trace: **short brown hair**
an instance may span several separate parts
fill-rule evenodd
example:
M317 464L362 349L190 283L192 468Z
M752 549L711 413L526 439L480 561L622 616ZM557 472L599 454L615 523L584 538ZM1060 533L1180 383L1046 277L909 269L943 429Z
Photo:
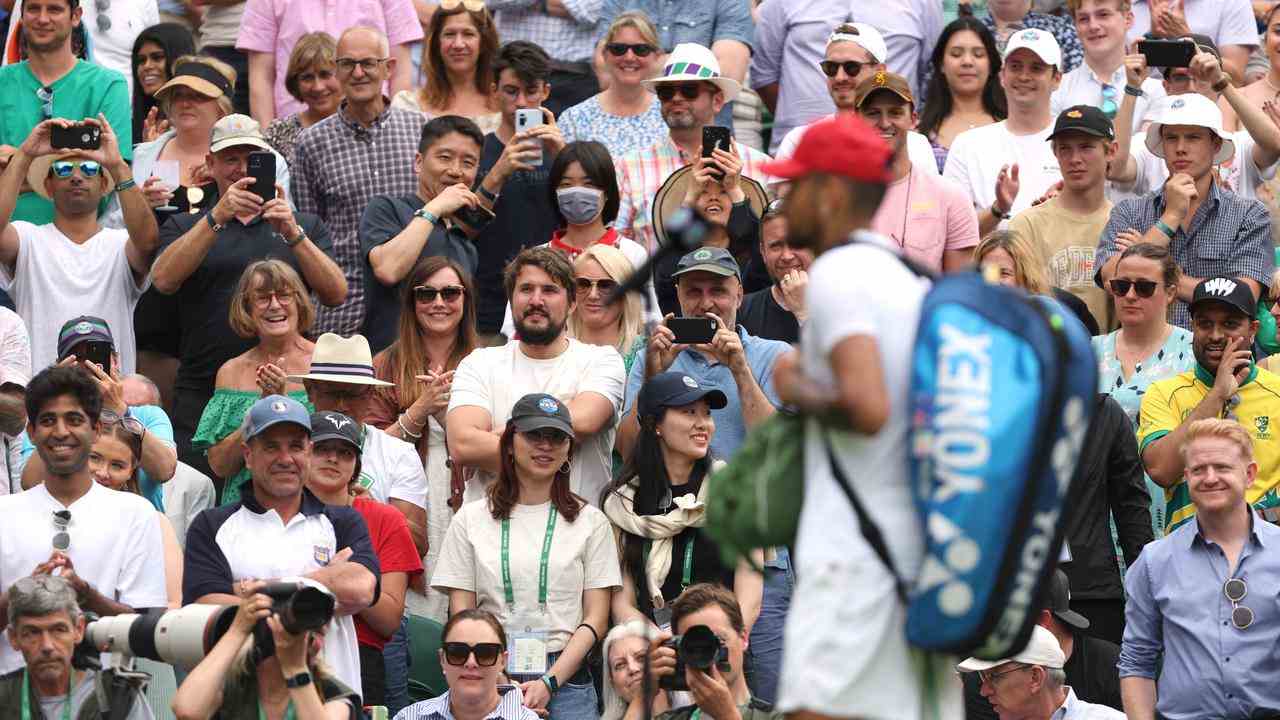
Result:
M1138 257L1151 260L1160 265L1163 282L1166 287L1177 286L1181 273L1168 248L1151 243L1139 242L1125 249L1120 256L1119 262L1131 257Z
M1066 5L1071 16L1074 18L1075 13L1079 11L1085 0L1066 0ZM1129 12L1132 8L1131 0L1113 0L1115 4L1115 9L1119 12Z
M307 290L297 272L289 265L278 259L254 261L246 267L241 276L233 296L228 315L228 323L231 329L242 338L251 339L256 337L256 330L252 317L252 296L255 278L262 276L264 283L263 289L273 291L286 291L293 296L298 319L298 332L303 335L310 328L315 316L315 310Z
M746 630L741 610L736 597L731 591L721 585L709 583L698 583L688 587L671 604L672 618L672 628L677 628L684 618L712 605L718 606L725 614L734 630L740 634L744 634Z
M471 620L485 623L495 632L501 645L506 646L507 642L506 634L502 625L493 614L488 611L475 608L471 608L452 614L443 627L440 637L442 641L447 641L450 633L455 626L462 621Z
M552 277L554 281L565 289L571 300L574 296L574 274L573 267L563 253L544 246L523 249L507 266L504 272L504 285L508 300L512 298L518 273L526 266L538 267Z
M1237 422L1233 420L1214 418L1208 418L1192 422L1188 427L1179 451L1185 464L1188 449L1193 441L1204 438L1215 438L1231 441L1237 445L1245 462L1250 463L1254 462L1253 441L1246 430Z
M313 68L318 69L328 66L336 69L336 41L328 32L318 31L305 34L297 40L290 55L285 77L285 87L289 94L299 101L303 101L298 84L298 78L304 72Z

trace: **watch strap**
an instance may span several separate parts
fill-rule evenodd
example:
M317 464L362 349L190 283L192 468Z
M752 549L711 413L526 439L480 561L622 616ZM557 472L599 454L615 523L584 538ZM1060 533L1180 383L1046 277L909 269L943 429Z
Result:
M1136 97L1143 97L1145 94L1141 87L1137 87L1131 86L1126 84L1124 88L1125 94Z
M424 204L424 207L415 212L414 215L425 220L434 225L438 225L440 221L438 217L428 210Z
M132 178L116 183L115 192L121 193L130 189L136 187L136 183Z
M282 235L282 239L286 247L292 248L295 247L303 241L309 238L306 233L299 225L299 234L291 241Z
M1009 212L1002 211L997 207L996 200L990 205L990 210L995 217L1000 220L1007 220L1011 218L1011 213Z
M291 689L304 687L311 684L313 679L311 673L304 671L286 679L285 683L287 687Z
M1215 93L1222 93L1230 84L1230 78L1224 75L1224 77L1210 87Z
M215 234L221 232L226 225L217 223L213 217L213 210L211 209L205 216L206 221Z
M497 203L499 195L490 191L481 184L477 186L476 192L482 197L488 200L492 203Z
M1166 235L1169 239L1173 239L1176 233L1176 230L1158 218L1153 225L1163 234Z
M541 677L541 681L545 684L552 695L553 695L559 690L559 682L553 674L548 673Z

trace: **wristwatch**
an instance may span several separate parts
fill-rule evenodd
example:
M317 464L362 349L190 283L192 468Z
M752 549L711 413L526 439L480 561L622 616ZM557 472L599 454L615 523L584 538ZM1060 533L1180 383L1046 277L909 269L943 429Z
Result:
M216 222L213 216L213 210L211 209L205 216L209 226L215 234L220 232L225 228L225 224L220 224Z
M439 218L429 211L424 204L424 207L415 212L414 215L427 221L433 225L439 225Z
M481 184L477 186L476 192L482 197L490 201L490 203L497 203L499 195L491 192Z
M312 677L310 673L306 671L304 671L285 680L286 687L292 689L304 687L312 683Z
M552 673L548 673L541 677L542 682L547 686L551 694L553 695L559 690L559 684L557 679Z
M1211 86L1212 90L1217 93L1222 93L1230 84L1230 78L1224 74L1223 78Z
M1000 220L1007 220L1012 217L1011 213L1006 211L1001 211L997 206L997 201L993 201L989 209L996 218Z
M308 238L306 232L299 225L299 234L291 241L282 235L281 238L286 247L293 248Z

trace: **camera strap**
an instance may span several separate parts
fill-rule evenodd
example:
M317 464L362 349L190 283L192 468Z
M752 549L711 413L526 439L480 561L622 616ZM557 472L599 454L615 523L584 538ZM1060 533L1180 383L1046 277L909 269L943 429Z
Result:
M21 692L22 697L21 704L21 720L32 720L30 705L30 690L29 673L24 668ZM75 692L74 679L76 674L72 671L68 680L68 692L62 708L61 720L71 720L71 709Z
M554 503L550 503L549 513L547 521L543 545L540 558L538 599L541 607L544 611L547 605L548 589L548 572L549 556L556 523L557 511ZM501 522L501 567L505 598L509 610L514 606L514 589L511 580L509 554L510 518L504 518Z

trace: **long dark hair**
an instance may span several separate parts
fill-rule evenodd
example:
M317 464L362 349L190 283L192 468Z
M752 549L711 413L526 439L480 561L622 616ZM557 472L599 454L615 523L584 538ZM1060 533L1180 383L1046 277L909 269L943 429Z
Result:
M501 465L497 479L490 485L487 494L490 512L495 519L508 519L513 508L518 502L519 494L519 480L513 459L515 430L513 423L508 423L501 436L499 452ZM552 503L558 512L570 523L574 522L586 502L571 491L570 487L569 472L557 471L550 493ZM576 443L570 439L568 462L572 461Z
M191 32L178 23L161 23L144 29L137 37L133 45L131 56L131 66L133 93L132 103L133 123L132 134L134 145L143 142L143 126L147 115L156 104L155 98L144 93L137 79L137 71L140 64L138 54L143 44L149 42L160 46L164 50L166 57L166 78L172 78L175 61L180 57L195 54L195 46Z
M950 37L961 31L971 31L979 37L985 49L989 64L989 74L981 96L984 110L999 122L1007 117L1007 104L1004 92L999 82L998 75L1001 65L1001 59L994 36L981 21L969 16L962 16L947 25L941 34L930 59L932 74L917 128L918 132L930 136L936 133L945 119L951 114L953 107L952 95L942 68Z
M422 393L422 385L416 378L426 370L425 336L417 318L414 289L440 270L451 269L456 273L465 291L462 314L456 334L453 349L445 370L452 370L479 345L476 328L476 295L474 285L469 275L459 263L445 256L431 256L419 261L402 288L398 338L385 352L391 382L395 383L398 402L403 409L409 407Z

